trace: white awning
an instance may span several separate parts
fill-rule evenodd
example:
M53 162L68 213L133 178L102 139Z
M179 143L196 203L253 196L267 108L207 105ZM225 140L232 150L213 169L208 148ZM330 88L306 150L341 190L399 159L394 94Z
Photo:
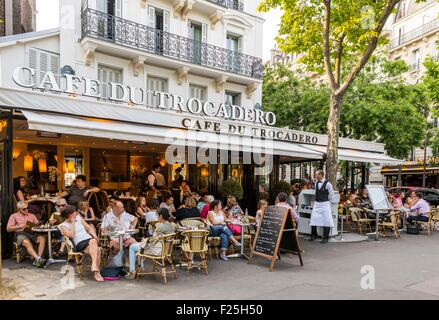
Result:
M177 128L171 128L109 120L85 117L78 117L40 112L28 111L22 111L28 121L29 129L43 131L74 135L79 135L100 138L114 139L128 141L137 141L164 144L168 145L172 144L180 146L193 146L216 149L224 149L234 151L239 151L256 153L280 155L305 159L322 159L322 153L305 148L297 144L279 141L264 140L243 136L236 136L206 132L199 132Z
M338 154L339 160L340 160L369 163L388 164L400 164L405 162L398 159L392 158L382 153L369 152L349 149L338 148ZM326 154L326 147L321 146L317 146L301 145L301 146L310 150L317 151L322 154Z

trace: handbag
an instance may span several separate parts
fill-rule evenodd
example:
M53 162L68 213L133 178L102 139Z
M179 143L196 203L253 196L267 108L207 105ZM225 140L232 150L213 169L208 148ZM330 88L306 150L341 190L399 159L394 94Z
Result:
M241 226L236 224L228 223L227 225L228 227L231 231L234 236L240 236L241 234L241 228L242 228Z
M417 224L413 225L406 225L406 232L407 234L411 234L416 235L420 233L420 226Z

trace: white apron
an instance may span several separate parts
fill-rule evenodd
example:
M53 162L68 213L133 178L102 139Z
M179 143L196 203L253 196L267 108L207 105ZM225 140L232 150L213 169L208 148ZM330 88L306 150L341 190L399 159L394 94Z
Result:
M327 201L323 202L314 202L314 204L311 216L310 224L311 226L315 226L334 227L334 225L332 217L331 205L330 201Z

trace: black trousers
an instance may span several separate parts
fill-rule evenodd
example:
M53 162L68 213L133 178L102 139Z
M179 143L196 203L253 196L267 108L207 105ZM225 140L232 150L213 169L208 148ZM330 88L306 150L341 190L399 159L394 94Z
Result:
M329 239L330 229L332 228L328 227L323 227L323 239ZM318 236L317 231L317 226L311 226L311 234L313 237L317 237Z

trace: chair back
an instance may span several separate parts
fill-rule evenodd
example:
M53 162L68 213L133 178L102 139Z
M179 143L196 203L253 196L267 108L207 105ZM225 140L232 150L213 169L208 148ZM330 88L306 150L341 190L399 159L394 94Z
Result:
M70 254L75 252L74 249L73 243L71 242L70 238L66 237L64 237L65 245L66 243L67 252Z
M174 241L176 234L174 233L170 234L168 234L159 236L158 239L159 242L162 242L162 253L161 257L171 257L173 252Z
M97 217L101 218L102 212L105 212L107 207L109 206L109 200L108 195L106 191L100 191L95 195L97 195L99 211L100 212L94 213L100 216Z
M207 238L209 234L209 230L190 230L182 232L183 240L182 238L183 247L187 249L188 251L193 252L203 252L207 250Z
M360 215L361 209L359 208L352 207L350 208L349 209L349 210L352 221L356 222L360 220Z
M199 219L195 219L189 218L188 219L184 219L179 222L180 225L186 227L192 227L203 228L205 227L205 223Z
M93 209L94 213L98 215L99 219L100 217L100 213L101 213L99 205L99 200L96 192L90 192L88 195L87 200L89 204L89 206Z

